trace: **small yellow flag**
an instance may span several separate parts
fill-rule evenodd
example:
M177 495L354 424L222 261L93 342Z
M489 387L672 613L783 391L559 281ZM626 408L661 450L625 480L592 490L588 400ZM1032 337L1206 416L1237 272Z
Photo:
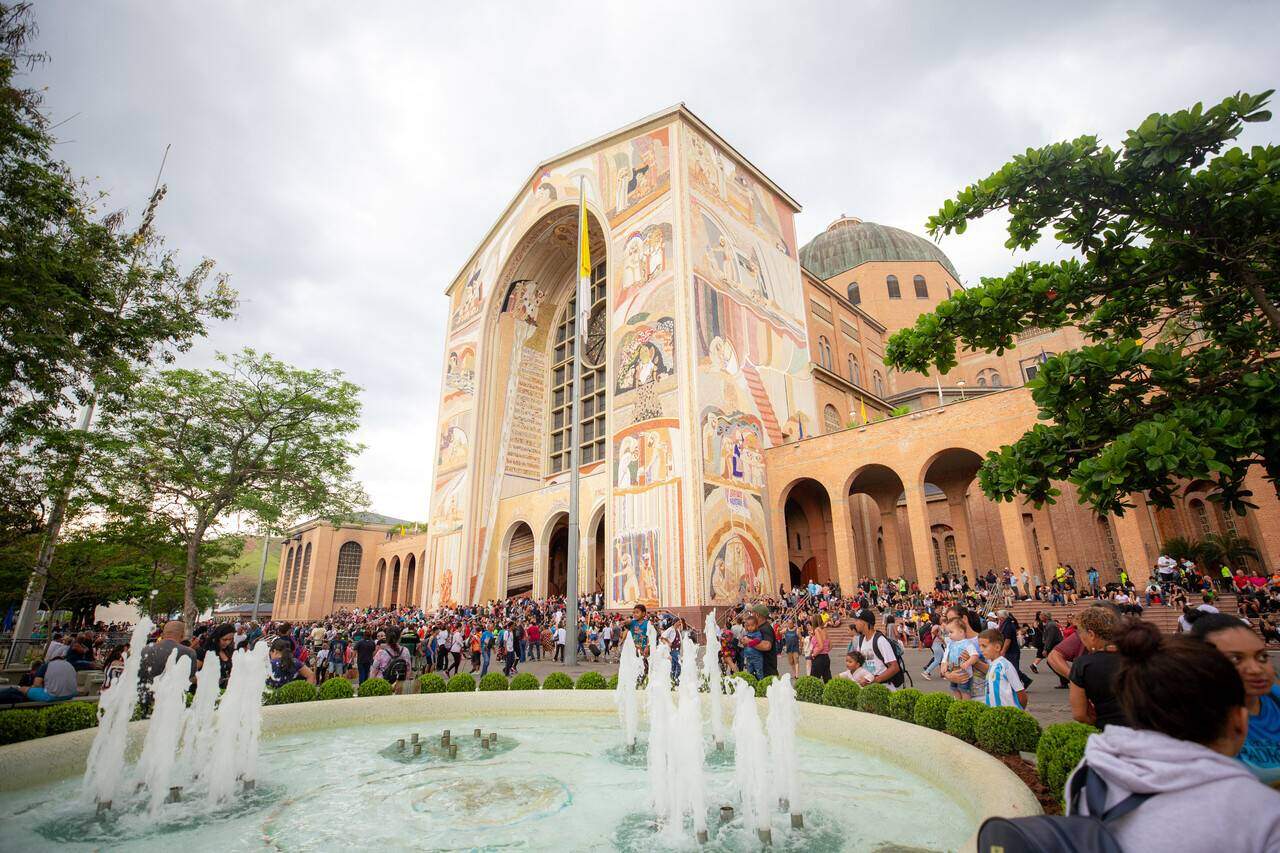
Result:
M867 412L865 404L865 398L860 398L861 407L860 411L861 417L862 422L864 425L868 423L868 419Z
M580 183L580 210L578 236L580 263L580 268L579 272L580 278L589 284L591 273L591 263L589 243L587 210L585 202L585 181Z

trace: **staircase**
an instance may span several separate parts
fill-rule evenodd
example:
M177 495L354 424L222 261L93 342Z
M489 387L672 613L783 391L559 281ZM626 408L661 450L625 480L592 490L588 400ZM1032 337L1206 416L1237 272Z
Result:
M768 395L761 378L755 366L744 360L740 368L761 416L763 423L772 445L779 445L784 442L784 438Z

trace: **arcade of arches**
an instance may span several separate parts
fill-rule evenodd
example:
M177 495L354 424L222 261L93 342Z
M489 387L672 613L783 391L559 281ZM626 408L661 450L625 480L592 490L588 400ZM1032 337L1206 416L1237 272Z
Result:
M978 571L1028 568L1032 577L1049 578L1058 564L1098 568L1104 580L1115 580L1121 566L1139 583L1145 580L1166 538L1232 532L1248 537L1260 549L1263 565L1274 565L1280 545L1271 534L1270 506L1241 518L1224 512L1210 498L1210 483L1188 482L1176 507L1158 510L1139 495L1131 496L1135 507L1122 516L1101 517L1076 502L1074 489L1064 483L1058 504L1039 508L1021 502L990 502L977 486L976 473L986 449L1016 440L1035 417L1034 405L1025 389L1011 390L774 448L766 452L775 564L788 570L778 573L782 582L838 581L846 590L864 578L905 577L929 586L943 572L964 572L971 580ZM1255 490L1267 489L1259 474Z

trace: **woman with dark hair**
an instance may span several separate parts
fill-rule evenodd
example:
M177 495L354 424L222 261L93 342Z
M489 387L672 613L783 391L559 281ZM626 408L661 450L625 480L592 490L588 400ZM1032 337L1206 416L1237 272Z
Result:
M271 644L269 654L271 672L266 682L268 687L276 689L291 681L303 679L315 685L315 673L293 655L294 644L292 640L286 637L278 637Z
M1260 784L1249 770L1234 758L1246 740L1248 724L1244 685L1229 659L1203 642L1187 637L1166 638L1152 622L1132 621L1111 639L1119 662L1114 689L1127 723L1114 725L1088 739L1083 759L1067 783L1067 790L1080 792L1068 798L1067 813L1102 817L1122 849L1185 853L1205 851L1280 851L1280 794Z
M108 689L124 672L125 661L129 648L129 643L121 643L111 648L104 662L102 690Z
M1246 707L1249 713L1247 738L1238 758L1264 783L1280 789L1280 687L1276 683L1276 671L1262 639L1237 617L1224 614L1205 614L1195 621L1191 634L1194 638L1205 640L1221 651L1235 667L1244 686Z
M216 626L205 635L197 667L201 669L206 665L210 665L209 655L213 655L220 669L219 682L220 689L225 689L231 672L235 630L234 624L224 623Z

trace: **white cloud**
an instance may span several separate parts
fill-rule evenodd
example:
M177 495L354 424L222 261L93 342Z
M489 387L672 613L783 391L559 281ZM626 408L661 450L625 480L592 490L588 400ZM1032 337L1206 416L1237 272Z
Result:
M409 518L425 518L443 340L444 289L536 162L682 99L806 207L797 227L806 240L842 212L922 232L924 220L954 191L997 168L1013 151L1093 131L1113 144L1148 113L1276 84L1280 19L1248 3L1025 4L678 2L382 3L353 8L333 3L113 4L50 0L36 8L51 63L35 73L56 121L63 119L61 153L81 175L97 176L119 205L140 208L165 144L172 143L161 228L186 259L213 256L245 297L239 318L216 328L191 360L252 344L303 366L340 367L366 389L360 474L378 511ZM998 218L942 243L967 281L1006 270L1011 263ZM1273 129L1252 127L1248 139L1275 139Z

